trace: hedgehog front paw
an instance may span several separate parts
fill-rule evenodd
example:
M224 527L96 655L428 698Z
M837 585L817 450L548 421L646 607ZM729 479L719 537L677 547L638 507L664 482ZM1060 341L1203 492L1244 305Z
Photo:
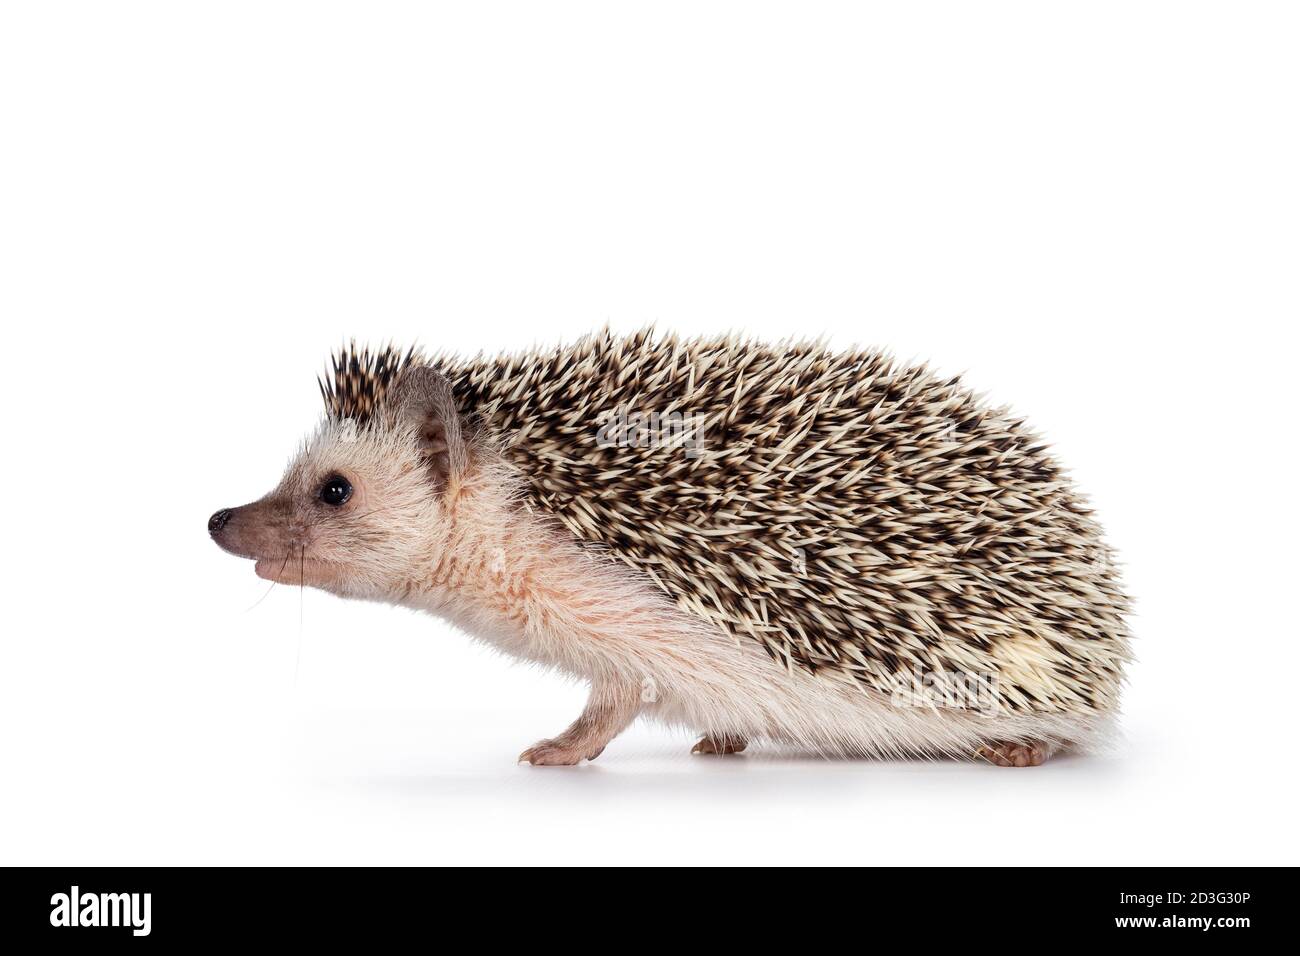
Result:
M975 756L1002 767L1017 767L1038 766L1042 764L1049 754L1047 746L1040 742L1018 743L1001 742L982 746L975 752Z
M527 762L534 766L574 766L584 759L593 760L603 752L603 746L593 751L591 747L567 742L558 739L542 740L519 755L518 763Z
M742 752L746 749L747 741L744 737L733 735L717 735L707 734L692 747L691 754L706 754L719 755L734 754Z

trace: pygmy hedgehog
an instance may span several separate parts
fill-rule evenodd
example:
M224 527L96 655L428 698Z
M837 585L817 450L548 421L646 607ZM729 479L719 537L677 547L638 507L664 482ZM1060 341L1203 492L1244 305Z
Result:
M771 346L735 338L685 339L645 332L623 338L606 331L567 346L502 357L424 357L413 351L343 349L321 387L327 414L274 491L258 501L211 516L209 534L227 551L254 559L259 577L433 611L510 654L567 672L591 684L588 705L570 728L521 754L532 765L570 765L595 756L640 714L698 731L697 753L734 753L758 738L834 755L976 756L1006 766L1036 765L1061 746L1093 746L1105 736L1115 713L1128 651L1127 600L1091 513L1042 442L1004 409L988 407L960 383L871 351L838 352L810 342Z

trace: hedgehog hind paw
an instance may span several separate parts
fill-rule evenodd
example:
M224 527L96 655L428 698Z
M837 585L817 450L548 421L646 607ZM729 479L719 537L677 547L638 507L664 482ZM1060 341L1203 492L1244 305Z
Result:
M713 734L706 734L692 747L691 754L724 755L741 753L746 749L748 742L745 738L737 735Z
M973 754L977 758L1002 767L1019 767L1040 766L1050 756L1052 749L1045 743L1037 741L1027 742L996 742L983 745Z

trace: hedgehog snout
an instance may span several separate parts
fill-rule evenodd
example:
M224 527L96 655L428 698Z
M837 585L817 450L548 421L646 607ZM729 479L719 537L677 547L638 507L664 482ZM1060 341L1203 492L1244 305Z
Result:
M234 508L223 508L212 514L208 521L207 527L211 540L224 550L242 556L249 556L244 549L236 539L240 538L238 522L233 520L240 509Z
M284 495L271 495L239 507L222 509L213 514L207 522L211 540L224 550L237 556L257 560L268 558L280 559L287 555L302 552L307 545L308 531L294 515L291 503Z

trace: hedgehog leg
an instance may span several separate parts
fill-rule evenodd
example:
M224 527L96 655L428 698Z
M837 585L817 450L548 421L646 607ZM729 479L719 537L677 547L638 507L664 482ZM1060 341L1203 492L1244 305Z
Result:
M1008 767L1040 766L1052 752L1047 744L1038 741L1022 742L1000 742L987 744L981 747L975 752L974 756L999 766Z
M606 745L635 719L642 705L640 689L637 685L603 682L594 684L587 704L579 718L559 736L540 741L520 755L519 762L527 762L535 766L572 766L584 759L593 760L602 753Z
M692 747L691 754L712 754L721 755L741 753L745 750L748 742L744 737L732 734L706 734Z

